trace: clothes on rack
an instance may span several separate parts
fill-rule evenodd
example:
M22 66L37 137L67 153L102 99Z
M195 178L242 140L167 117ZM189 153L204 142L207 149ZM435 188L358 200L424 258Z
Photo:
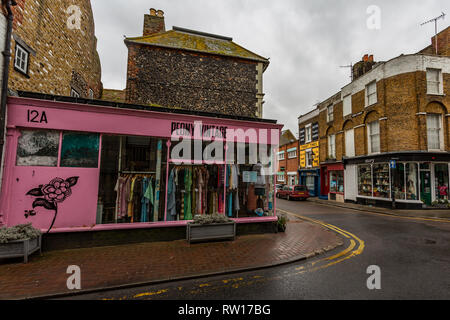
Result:
M116 210L115 215L117 221L134 223L132 222L149 222L154 214L153 206L154 200L154 188L155 180L153 174L120 174L116 183L115 190L117 195L116 198Z

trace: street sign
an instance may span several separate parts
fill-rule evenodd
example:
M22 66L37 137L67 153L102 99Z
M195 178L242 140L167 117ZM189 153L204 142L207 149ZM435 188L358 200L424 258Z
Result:
M391 160L390 163L390 168L392 169L396 169L396 160Z

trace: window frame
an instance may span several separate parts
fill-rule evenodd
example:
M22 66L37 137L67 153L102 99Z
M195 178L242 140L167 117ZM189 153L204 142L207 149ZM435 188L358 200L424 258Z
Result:
M334 105L332 104L327 107L327 123L335 121L334 120ZM331 109L331 113L330 111Z
M352 114L352 95L350 94L343 97L343 117L345 117Z
M378 119L367 124L367 128L368 146L368 154L377 154L381 153L381 135L380 122ZM372 142L372 137L378 135L378 149L377 151L373 151ZM372 132L372 126L376 123L377 123L378 129L378 133L374 134Z
M81 97L80 93L72 87L71 88L70 96L76 98L77 98Z
M328 157L334 159L336 158L336 135L334 134L330 134L332 135L328 135L328 140L327 138L328 144ZM333 141L333 143L330 142Z
M377 83L375 79L374 81L372 81L366 85L365 92L366 107L372 106L378 102L377 89ZM370 100L372 96L375 96L375 100L376 101L372 102ZM371 93L370 92L370 88L371 88L374 87L375 89L375 91Z
M305 143L309 143L312 142L312 124L309 124L305 126Z
M427 94L428 95L443 95L443 82L442 69L432 68L427 68L426 71ZM437 76L438 80L437 81L431 80L429 80L429 75L431 71L437 71ZM437 88L438 92L432 92L430 89L433 87L430 87L430 82L432 82L436 85L437 82Z
M307 168L309 168L313 167L313 154L312 149L307 149L305 152L305 164ZM309 157L307 156L310 155Z
M428 151L444 151L444 146L443 123L443 119L442 114L432 113L427 113L427 143ZM431 116L436 116L438 117L438 121L439 127L437 128L438 132L439 144L439 149L430 148L429 137L429 133L430 129L428 125L428 117L430 117Z
M14 65L14 69L19 72L27 76L28 76L29 71L29 67L30 53L25 47L16 42L15 50ZM22 69L22 67L21 66L17 64L18 58L19 60L19 56L18 54L21 50L20 55L25 54L26 59L23 61L26 69ZM23 60L23 58L21 55L20 59Z

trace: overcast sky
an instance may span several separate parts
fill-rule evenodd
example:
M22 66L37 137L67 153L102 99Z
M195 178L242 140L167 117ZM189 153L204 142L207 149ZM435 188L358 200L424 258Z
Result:
M350 81L350 70L341 66L359 61L365 53L373 54L376 61L385 61L402 54L414 53L429 45L434 32L434 22L420 27L420 23L440 15L442 11L449 14L438 23L439 31L450 26L450 1L434 0L367 1L363 0L281 0L275 1L259 0L92 0L99 51L102 67L102 80L105 88L124 90L126 83L127 50L123 40L124 36L142 36L143 17L151 7L165 11L166 31L176 26L232 37L234 42L258 54L270 59L270 64L264 75L264 89L265 95L264 118L276 119L297 135L297 117L313 109L315 104L336 93ZM380 29L368 28L367 21L376 23L376 11L367 11L373 4L380 9Z

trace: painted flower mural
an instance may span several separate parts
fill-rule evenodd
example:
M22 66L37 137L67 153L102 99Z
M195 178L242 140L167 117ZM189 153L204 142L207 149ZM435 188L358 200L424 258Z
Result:
M52 228L56 219L58 212L58 203L64 202L72 193L72 187L76 185L78 181L79 177L72 177L65 180L60 178L55 178L45 185L41 185L37 188L31 189L26 195L37 197L34 201L32 206L33 210L29 210L25 211L25 217L33 216L37 213L34 210L37 207L43 207L48 210L54 210L55 214L52 222L50 227L47 232L48 233Z

